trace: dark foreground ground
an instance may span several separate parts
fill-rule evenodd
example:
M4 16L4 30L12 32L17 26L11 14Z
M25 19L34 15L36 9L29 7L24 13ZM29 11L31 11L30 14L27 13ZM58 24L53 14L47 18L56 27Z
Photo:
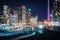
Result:
M26 38L22 39L19 40L60 40L60 33L58 32L46 29L45 29L42 34L41 34L37 32L36 31L36 35Z
M43 33L35 32L37 33L33 36L21 39L16 39L19 40L60 40L60 33L58 32L46 29L45 30L44 28ZM3 39L1 39L0 37L0 40L4 40L7 40L7 39L5 39L4 38L3 36ZM8 40L13 39L11 38L13 37L10 38L8 37L7 36ZM16 36L15 34L14 38ZM19 35L18 34L18 36L19 36Z

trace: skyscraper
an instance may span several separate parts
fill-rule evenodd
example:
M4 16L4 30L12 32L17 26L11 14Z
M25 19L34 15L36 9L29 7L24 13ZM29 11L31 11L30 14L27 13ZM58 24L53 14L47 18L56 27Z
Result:
M8 17L8 8L10 8L6 5L4 5L3 8L3 13L5 17L4 19L5 23L7 23L9 15Z
M25 22L25 18L27 11L26 6L22 5L22 25L23 25L27 24Z
M31 14L27 13L25 15L25 21L26 25L30 25L30 18Z
M59 21L60 23L60 1L58 0L53 0L53 21Z
M22 8L22 21L23 25L30 25L30 19L31 13L29 8L29 10L26 8L27 7L23 5Z
M16 12L17 10L18 16L18 21L22 21L22 7L17 7Z

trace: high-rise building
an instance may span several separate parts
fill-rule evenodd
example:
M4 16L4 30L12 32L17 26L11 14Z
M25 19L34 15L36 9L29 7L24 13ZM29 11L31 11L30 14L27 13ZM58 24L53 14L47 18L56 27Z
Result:
M5 23L7 23L9 15L8 17L8 8L10 8L6 5L4 5L3 8L3 13L5 17L4 19Z
M5 23L10 24L9 20L10 16L10 14L13 14L13 10L11 10L11 8L6 5L4 5L3 8L3 13L5 18L4 19Z
M38 16L34 17L31 17L30 21L31 25L32 25L36 26L37 24Z
M9 23L12 25L17 25L18 21L18 15L14 15L16 14L12 15L12 13L9 18Z
M18 17L18 21L22 21L22 8L21 7L17 7L16 12L17 10Z
M60 23L60 1L58 0L53 0L53 21L59 21Z
M4 15L7 15L8 13L8 6L6 5L3 6L3 11Z
M23 25L30 25L30 20L31 14L30 9L27 9L26 6L23 5L22 8L22 21Z
M26 6L22 5L22 25L25 25L25 16L27 12Z
M4 23L4 15L0 15L0 24L3 23Z
M30 25L30 15L32 14L26 13L25 16L25 23L26 25Z

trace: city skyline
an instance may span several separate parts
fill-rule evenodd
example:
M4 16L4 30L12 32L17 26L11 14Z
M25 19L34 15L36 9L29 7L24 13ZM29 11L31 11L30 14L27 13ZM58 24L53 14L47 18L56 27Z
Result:
M32 14L32 16L34 16L38 15L39 19L39 20L43 21L41 20L47 19L47 0L43 1L44 0L36 0L38 1L32 0L0 0L0 11L1 13L3 9L3 5L7 5L14 9L15 7L23 5L26 5L29 10L30 7Z
M60 37L60 0L0 0L0 40L22 40L20 39L25 40L59 40L60 39L59 35Z

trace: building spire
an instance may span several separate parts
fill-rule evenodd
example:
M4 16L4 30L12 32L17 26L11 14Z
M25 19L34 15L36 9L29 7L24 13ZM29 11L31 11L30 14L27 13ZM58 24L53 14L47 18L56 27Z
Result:
M48 5L47 14L48 12L47 16L47 20L50 21L50 7L49 0L48 1Z

